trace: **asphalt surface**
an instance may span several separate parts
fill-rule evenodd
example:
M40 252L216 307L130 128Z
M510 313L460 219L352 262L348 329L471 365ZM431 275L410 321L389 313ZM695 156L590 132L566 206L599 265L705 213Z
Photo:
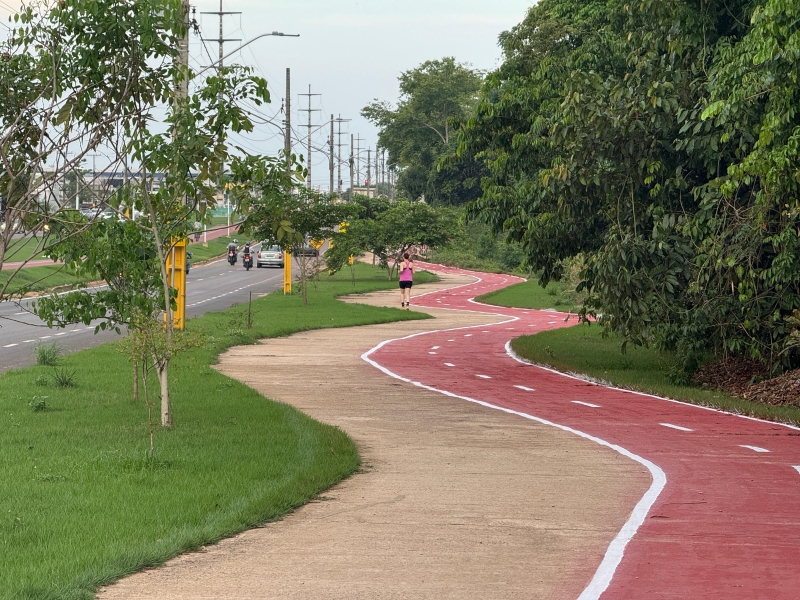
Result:
M50 329L34 315L29 312L30 300L18 302L0 302L0 372L35 364L35 349L38 343L49 343L56 342L67 352L73 352L118 339L119 335L114 332L101 332L94 334L95 327L81 324L67 327ZM240 254L238 262L233 267L223 258L207 264L192 267L187 278L187 316L192 317L209 312L224 310L235 304L248 302L251 291L255 298L282 288L283 282L283 268L253 268L248 272L243 268ZM295 264L294 274L298 270Z

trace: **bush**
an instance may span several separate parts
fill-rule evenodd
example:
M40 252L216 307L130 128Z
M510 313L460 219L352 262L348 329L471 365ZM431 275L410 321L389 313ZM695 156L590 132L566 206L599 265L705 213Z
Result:
M37 364L43 366L49 366L56 367L62 354L62 350L55 342L51 344L47 344L39 343L36 348L36 354Z

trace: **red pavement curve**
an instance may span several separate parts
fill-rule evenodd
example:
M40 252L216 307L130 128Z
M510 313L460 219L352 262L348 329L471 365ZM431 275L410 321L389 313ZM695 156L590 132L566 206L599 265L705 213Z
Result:
M509 341L517 336L568 326L576 321L562 313L488 306L474 301L473 297L521 281L511 276L477 273L427 264L430 271L475 275L476 283L416 297L413 305L507 315L509 319L499 324L420 334L385 342L363 355L363 359L390 375L424 388L558 427L607 446L644 465L651 473L653 483L603 557L586 557L600 564L579 598L650 599L758 598L763 599L800 598L800 428L773 423L605 386L525 363L511 353Z

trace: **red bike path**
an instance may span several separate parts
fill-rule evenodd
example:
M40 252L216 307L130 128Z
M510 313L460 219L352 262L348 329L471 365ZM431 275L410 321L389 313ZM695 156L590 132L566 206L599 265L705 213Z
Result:
M800 428L723 413L715 410L600 385L529 364L514 356L508 343L516 336L573 325L564 313L490 306L474 302L473 297L522 281L512 276L478 273L434 265L422 265L430 271L475 275L476 283L415 297L412 305L507 315L509 320L495 325L427 333L384 342L361 357L387 374L425 388L564 429L607 446L642 464L651 474L653 483L611 545L580 598L628 599L651 598L753 598L776 599L800 598Z

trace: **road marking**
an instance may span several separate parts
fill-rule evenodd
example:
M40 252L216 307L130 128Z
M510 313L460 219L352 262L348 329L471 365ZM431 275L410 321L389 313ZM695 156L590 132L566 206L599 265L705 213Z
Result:
M437 345L438 346L434 346L430 349L433 350L437 350L441 347Z
M446 341L450 342L455 342L455 340L453 339L450 339Z
M52 337L53 336L48 335L46 336L42 336L38 339L48 339Z
M447 362L443 364L445 364L445 366L450 367L455 367L456 365L452 363Z
M2 347L7 348L13 347L18 345L18 343L14 343L10 344L9 344Z
M602 406L594 404L581 401L573 400L572 403L573 403L593 408L599 408Z
M62 336L67 334L67 332L60 332L54 335L58 336Z
M25 340L21 343L31 343L35 341L36 340Z
M794 466L793 468L798 471L799 474L800 472L800 466Z
M668 423L658 423L662 426L686 432L692 432L693 430L688 428Z
M487 375L481 374L476 374L477 377L484 379L491 379L491 377Z
M434 355L438 354L434 351L429 351L429 354Z
M533 388L531 388L521 385L514 385L514 387L520 389L524 391L532 392L535 391Z
M760 453L769 453L770 451L764 448L748 445L740 445L740 447L746 448L754 451Z
M509 327L505 329L509 330L513 330L516 328L511 327Z
M555 324L558 322L548 322L548 324Z
M199 278L201 279L197 279L196 281L202 281L205 279L203 278Z
M465 334L464 338L465 337L472 337L473 334Z
M20 313L15 313L14 316L22 316L30 314L27 312L18 312Z

